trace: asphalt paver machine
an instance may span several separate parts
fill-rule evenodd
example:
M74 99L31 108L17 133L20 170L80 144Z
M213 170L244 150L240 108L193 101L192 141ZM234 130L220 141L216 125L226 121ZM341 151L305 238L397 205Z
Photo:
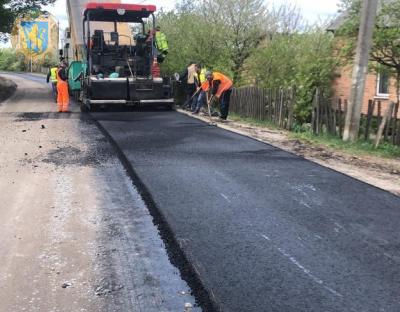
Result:
M80 87L81 111L87 111L97 105L109 105L113 104L132 105L162 104L168 107L173 107L173 96L171 79L167 77L160 77L159 65L157 63L157 53L154 34L155 24L155 18L154 13L157 8L153 5L148 5L113 3L87 3L83 15L83 50L81 64ZM129 32L125 30L129 27Z

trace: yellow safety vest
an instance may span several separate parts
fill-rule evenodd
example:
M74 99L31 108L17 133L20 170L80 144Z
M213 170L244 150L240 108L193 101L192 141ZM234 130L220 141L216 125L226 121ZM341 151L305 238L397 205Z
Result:
M58 68L57 67L53 67L52 69L51 67L50 73L51 73L50 77L50 81L53 82L57 82L57 72Z
M160 52L168 51L168 43L165 34L159 31L157 31L155 35L155 42L157 50Z
M200 73L199 78L201 84L206 81L206 77L205 75L207 71L207 69L206 68L202 68Z

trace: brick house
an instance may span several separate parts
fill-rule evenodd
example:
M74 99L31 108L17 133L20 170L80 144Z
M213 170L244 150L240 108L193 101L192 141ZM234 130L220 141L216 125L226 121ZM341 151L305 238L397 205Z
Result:
M366 78L365 90L362 111L363 114L367 114L368 110L368 101L373 100L381 103L381 113L385 112L390 102L397 102L396 89L396 80L392 78L387 74L383 72L381 73L370 71ZM351 81L353 68L352 63L338 69L334 79L332 87L335 97L345 99L349 99L351 90ZM342 14L327 27L327 31L333 33L344 23L346 16ZM378 115L378 105L375 105L374 115ZM399 109L398 117L400 118L400 111Z

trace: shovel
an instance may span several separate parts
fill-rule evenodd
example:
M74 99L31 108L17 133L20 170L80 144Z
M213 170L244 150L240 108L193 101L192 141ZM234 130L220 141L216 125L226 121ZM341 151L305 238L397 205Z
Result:
M186 101L183 103L182 108L183 109L185 109L187 107L188 103L192 101L192 99L203 89L199 88L198 88L196 92Z

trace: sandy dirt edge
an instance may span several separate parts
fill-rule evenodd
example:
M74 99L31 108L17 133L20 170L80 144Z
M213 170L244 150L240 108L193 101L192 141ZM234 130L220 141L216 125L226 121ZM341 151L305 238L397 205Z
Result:
M328 168L332 169L350 176L359 180L400 196L400 159L387 159L374 156L364 155L352 155L348 153L324 146L318 145L309 145L295 139L290 138L288 131L271 129L264 127L259 127L240 122L229 120L225 122L220 122L217 118L213 118L213 122L219 127L239 134L244 135L295 154ZM177 108L178 112L188 115L194 118L209 122L209 116L193 115L189 112Z

